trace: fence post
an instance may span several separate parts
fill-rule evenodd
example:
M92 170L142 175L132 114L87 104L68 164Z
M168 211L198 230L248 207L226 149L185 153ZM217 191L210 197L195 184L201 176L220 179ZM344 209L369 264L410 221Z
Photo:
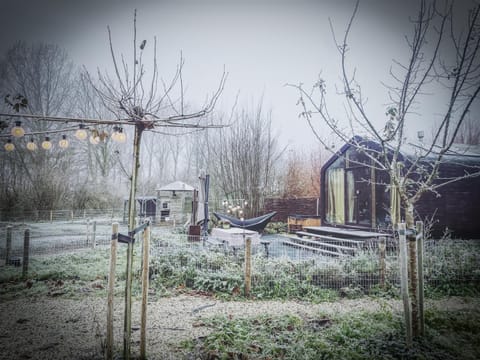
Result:
M107 325L106 348L106 359L108 360L113 359L113 315L114 311L113 307L114 293L115 278L116 264L116 259L118 235L118 223L113 223L112 226L111 251L110 256L110 264L108 282L107 309Z
M53 222L53 210L50 210L50 222Z
M380 276L379 283L380 281L380 286L383 290L385 287L386 267L386 237L380 237L379 248L379 260Z
M245 243L245 296L248 297L250 296L251 286L251 238L247 236Z
M141 317L141 322L140 345L140 359L146 359L146 334L147 312L148 291L149 285L149 265L150 231L150 221L146 220L148 224L143 233L143 246L142 269L142 294Z
M405 222L398 224L399 242L399 253L401 289L402 296L404 308L405 325L406 333L406 344L410 347L412 343L412 322L411 305L409 299L408 274L407 246L406 226Z
M30 230L26 228L24 235L24 246L23 257L23 261L22 278L26 278L28 274L29 258L29 254L30 234Z
M71 210L71 215L70 213L71 217L71 221L73 224L74 218L74 212L75 211Z
M96 247L96 221L93 221L93 225L92 240L92 244L94 250Z
M10 225L6 227L6 254L5 265L8 265L9 263L11 249L12 235L12 226Z
M425 332L424 306L424 285L423 264L424 242L424 225L422 221L416 221L417 243L417 258L418 280L417 294L418 304L419 332L419 336L424 336Z
M86 223L86 237L87 247L90 242L90 220L91 219L87 218Z

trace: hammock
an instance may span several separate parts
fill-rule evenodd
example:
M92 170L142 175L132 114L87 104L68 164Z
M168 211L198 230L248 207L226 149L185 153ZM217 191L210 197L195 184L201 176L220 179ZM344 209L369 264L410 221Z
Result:
M218 220L227 221L234 227L261 232L270 221L276 214L276 212L273 212L257 217L243 220L223 214L212 212Z

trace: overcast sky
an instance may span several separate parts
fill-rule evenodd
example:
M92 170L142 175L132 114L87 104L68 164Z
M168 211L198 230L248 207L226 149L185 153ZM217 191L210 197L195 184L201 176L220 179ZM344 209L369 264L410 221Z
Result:
M339 83L339 57L334 45L328 19L332 20L336 32L341 36L354 6L354 1L340 0L265 0L221 1L207 0L109 1L25 0L0 1L0 49L2 53L17 40L38 41L57 43L65 48L74 62L91 70L111 68L108 45L107 24L111 27L115 48L127 56L131 56L133 19L133 10L137 8L138 40L147 39L147 46L152 44L154 35L158 37L160 71L165 78L172 76L181 51L186 59L184 78L188 88L187 96L192 104L201 103L206 93L214 91L224 67L230 75L218 109L228 112L233 103L236 93L240 91L239 106L246 107L257 102L263 94L265 109L271 110L274 126L279 132L281 141L301 148L316 143L305 121L297 117L300 110L296 105L297 93L284 84L289 83L313 84L320 72L328 82L332 96L335 91L334 85ZM359 71L357 77L368 97L368 110L374 117L383 118L387 101L385 89L379 82L388 80L388 71L394 58L402 61L407 53L404 36L411 34L410 16L415 14L419 0L363 0L351 35L351 61ZM334 111L341 117L343 111L339 99L332 101ZM415 124L418 128L429 132L429 126L424 118Z

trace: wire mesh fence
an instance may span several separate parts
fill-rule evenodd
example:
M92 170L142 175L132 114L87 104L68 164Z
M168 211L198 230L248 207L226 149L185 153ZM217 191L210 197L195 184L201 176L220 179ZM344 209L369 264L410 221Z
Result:
M264 235L252 248L252 291L257 297L286 296L300 296L320 290L359 291L366 293L378 288L399 288L398 250L395 240L389 240L383 247L373 240L349 251L343 240L331 241L325 252L313 250L311 246L293 246L287 237L279 235ZM232 246L212 238L186 235L181 227L152 226L152 239L150 259L150 277L153 285L167 288L182 286L194 289L235 294L243 291L245 265L245 252L243 246ZM0 228L0 259L4 265L16 266L23 254L24 235L27 228L30 232L29 252L30 259L61 256L87 250L93 257L108 252L111 238L111 222L99 220L90 221L14 224L8 229L5 223ZM443 286L447 284L480 284L480 240L437 240L425 241L424 269L425 285L433 287ZM141 253L141 236L135 243L136 253ZM119 232L128 233L126 225L120 224ZM108 266L108 256L102 256L99 261L105 261ZM7 256L14 261L5 265ZM9 250L7 248L7 238L10 230ZM337 246L337 252L332 251L333 246Z

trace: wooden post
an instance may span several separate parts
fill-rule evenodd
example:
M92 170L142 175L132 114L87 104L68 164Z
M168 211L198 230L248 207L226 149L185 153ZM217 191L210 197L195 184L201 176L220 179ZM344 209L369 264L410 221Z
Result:
M385 287L386 267L386 237L380 237L379 248L379 259L380 278L379 280L380 286L383 290Z
M413 338L418 337L419 333L418 304L418 300L417 295L418 291L417 287L418 283L417 254L417 250L415 230L415 225L413 213L413 207L410 203L406 212L406 222L408 250L408 261L409 267L408 271L409 279L409 293L411 305L412 333Z
M150 223L145 229L143 233L143 240L142 273L142 294L141 317L140 347L140 359L146 359L146 335L147 313L148 290L149 288L149 251L150 245Z
M107 319L106 352L106 359L109 360L113 359L113 329L114 307L113 308L114 292L115 278L117 250L118 234L118 223L113 223L112 226L111 251L110 256L110 264L108 282L107 307Z
M5 265L8 265L9 263L11 249L12 235L12 226L10 225L9 224L6 228L6 254Z
M53 222L53 210L50 210L50 222Z
M420 336L425 336L425 329L424 306L424 285L423 264L424 242L424 225L422 221L416 221L417 243L417 259L418 281L417 293L418 307L419 331Z
M96 247L96 221L93 221L92 239L92 246L94 250Z
M245 243L245 292L245 296L248 297L250 296L251 286L251 238L247 236Z
M409 295L408 278L407 246L406 225L405 223L398 224L399 242L399 253L401 289L402 297L404 308L405 325L406 333L406 340L407 346L411 347L412 341L412 318Z
M86 236L87 246L89 245L90 241L90 220L91 219L87 218L86 223Z
M29 254L30 234L30 230L26 228L24 235L24 246L23 257L23 261L22 278L26 278L28 274L29 258Z
M126 276L125 297L124 326L124 348L123 346L125 360L130 360L131 319L132 291L133 267L133 261L134 243L130 241L127 246ZM136 204L136 192L138 172L140 165L140 147L141 137L143 130L143 124L139 124L135 126L133 149L133 153L132 172L130 190L129 201L128 228L129 232L135 230Z

